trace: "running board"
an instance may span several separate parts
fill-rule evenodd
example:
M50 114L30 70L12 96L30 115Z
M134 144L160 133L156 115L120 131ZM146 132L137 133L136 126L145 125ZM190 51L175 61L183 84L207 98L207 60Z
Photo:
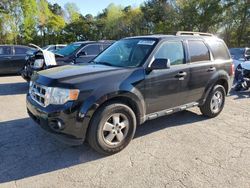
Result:
M162 116L173 114L173 113L185 110L189 108L195 107L200 105L198 104L200 103L194 102L196 103L190 103L185 105L179 106L178 107L165 110L153 113L146 115L146 120L152 120Z

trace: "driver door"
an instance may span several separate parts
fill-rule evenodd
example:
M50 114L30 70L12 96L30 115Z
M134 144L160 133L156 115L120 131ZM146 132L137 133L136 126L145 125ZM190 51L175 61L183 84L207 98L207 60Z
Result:
M147 109L147 114L148 114L168 109L176 107L182 105L186 102L188 86L189 74L189 70L186 64L183 43L180 41L169 41L161 44L159 48L154 57L154 59L169 59L171 64L170 69L154 70L147 74L145 78L145 98Z

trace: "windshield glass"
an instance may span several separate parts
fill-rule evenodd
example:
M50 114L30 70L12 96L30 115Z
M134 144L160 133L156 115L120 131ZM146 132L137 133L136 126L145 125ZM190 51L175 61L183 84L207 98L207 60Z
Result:
M73 43L61 49L55 51L56 53L61 55L66 56L70 55L80 48L81 47L81 43Z
M49 48L51 46L49 45L46 46L41 49L45 50Z
M239 60L240 58L244 58L244 51L246 51L242 48L233 48L229 50L231 55L233 59Z
M142 64L149 55L153 49L156 44L156 40L152 39L125 39L117 42L112 45L95 59L94 62L98 64L103 64L111 66L124 67L136 67Z

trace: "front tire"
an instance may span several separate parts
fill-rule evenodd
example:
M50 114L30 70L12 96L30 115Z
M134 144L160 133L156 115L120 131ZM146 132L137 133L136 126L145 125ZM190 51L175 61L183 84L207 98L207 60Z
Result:
M130 142L134 136L136 128L136 117L134 113L131 108L124 104L118 103L112 103L104 106L99 109L94 115L91 121L87 136L89 145L98 152L107 155L111 155L116 153L120 151L126 147Z
M224 87L220 85L216 85L211 91L208 96L204 105L200 106L201 113L204 115L208 117L213 118L219 115L223 109L224 108L226 93Z

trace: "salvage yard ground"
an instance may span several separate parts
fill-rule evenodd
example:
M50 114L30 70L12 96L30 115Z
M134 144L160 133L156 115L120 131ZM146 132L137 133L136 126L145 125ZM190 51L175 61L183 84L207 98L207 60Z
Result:
M205 119L196 108L191 110L182 112L148 122L138 128L134 139L125 150L115 155L106 157L95 152L87 145L72 147L59 142L42 130L26 116L25 95L28 89L28 85L20 76L10 76L8 77L0 77L0 187L127 187L225 187L250 187L250 92L233 93L227 99L225 108L221 115L214 119Z

